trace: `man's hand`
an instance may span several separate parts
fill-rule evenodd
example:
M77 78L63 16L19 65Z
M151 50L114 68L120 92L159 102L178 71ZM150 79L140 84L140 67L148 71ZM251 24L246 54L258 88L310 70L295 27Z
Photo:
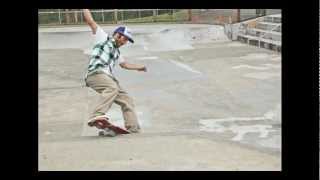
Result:
M91 29L93 34L95 34L97 29L97 25L93 18L92 19L91 11L90 13L89 9L83 9L84 17L84 19L88 25L89 25Z
M121 63L120 62L120 66L125 69L132 70L142 71L147 72L147 70L146 66L142 65L134 64L132 64L125 62Z
M143 65L142 67L137 69L138 71L142 71L147 72L147 70L146 66Z

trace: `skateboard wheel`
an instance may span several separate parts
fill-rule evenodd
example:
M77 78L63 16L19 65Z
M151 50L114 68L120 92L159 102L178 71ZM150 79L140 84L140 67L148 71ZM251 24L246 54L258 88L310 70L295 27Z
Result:
M104 132L103 131L99 131L98 135L100 136L104 136Z
M99 131L98 135L99 133L99 136L103 136L112 137L116 136L116 133L113 131L109 129L106 129L102 131Z

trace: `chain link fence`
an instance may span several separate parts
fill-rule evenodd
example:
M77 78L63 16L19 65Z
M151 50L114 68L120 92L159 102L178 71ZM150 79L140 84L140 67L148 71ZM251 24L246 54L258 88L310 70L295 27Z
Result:
M186 23L194 23L217 24L230 24L266 15L281 13L281 9L108 9L110 10L102 9L91 9L92 17L100 24L110 24L133 23L152 23L163 22ZM85 24L83 17L82 9L39 9L38 14L39 25L68 25Z

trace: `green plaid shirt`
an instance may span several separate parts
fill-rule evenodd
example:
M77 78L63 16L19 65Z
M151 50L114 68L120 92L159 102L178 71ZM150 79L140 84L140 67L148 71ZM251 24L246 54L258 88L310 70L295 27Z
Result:
M91 54L88 69L86 76L86 77L91 74L98 71L101 71L109 75L113 76L113 71L117 62L117 61L120 56L120 52L118 47L116 47L115 41L113 37L108 36L107 40L106 40L95 45Z

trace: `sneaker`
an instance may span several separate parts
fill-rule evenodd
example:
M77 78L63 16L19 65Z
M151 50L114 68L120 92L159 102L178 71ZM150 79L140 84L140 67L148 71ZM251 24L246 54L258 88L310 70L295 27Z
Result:
M125 128L131 133L139 133L140 131L140 127L138 126L130 126Z
M106 115L100 115L98 116L97 116L93 118L89 119L88 124L90 127L94 126L97 119L98 121L99 119L108 121L108 119Z

